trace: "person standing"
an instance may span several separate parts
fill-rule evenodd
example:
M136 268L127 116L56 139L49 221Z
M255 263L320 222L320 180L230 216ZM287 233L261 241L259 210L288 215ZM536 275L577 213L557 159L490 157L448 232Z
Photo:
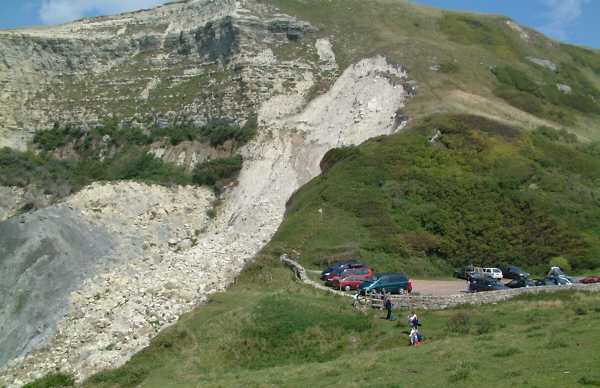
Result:
M409 327L412 328L418 328L419 325L418 318L417 314L415 312L411 312L411 313L408 318Z
M410 344L411 346L415 346L417 345L419 341L419 337L418 330L417 328L413 327L410 332L409 339L410 337Z
M389 294L385 294L384 301L384 307L387 311L386 321L387 320L392 320L392 302Z

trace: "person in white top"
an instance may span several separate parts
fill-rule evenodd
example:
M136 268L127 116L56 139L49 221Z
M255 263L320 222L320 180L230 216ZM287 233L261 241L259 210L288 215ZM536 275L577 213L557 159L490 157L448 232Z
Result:
M418 318L416 313L412 312L411 315L408 316L408 321L409 327L413 328L417 328L418 326Z
M411 346L416 346L419 342L419 336L418 329L415 327L414 326L411 330L410 335L410 342Z

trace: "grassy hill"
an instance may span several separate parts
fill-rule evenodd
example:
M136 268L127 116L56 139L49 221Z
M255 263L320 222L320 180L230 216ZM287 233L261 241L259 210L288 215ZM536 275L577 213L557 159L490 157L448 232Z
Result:
M600 53L595 50L558 43L533 30L520 27L504 16L458 13L415 5L406 0L380 0L367 2L358 0L331 1L309 0L274 0L265 2L273 4L285 12L307 20L319 28L318 35L331 39L336 56L342 68L363 58L380 54L407 68L410 77L418 82L417 97L408 105L405 114L414 119L445 112L476 114L533 130L542 124L558 128L565 127L585 139L600 139L600 107L598 100L600 93ZM303 46L299 43L294 50L288 46L285 53L275 52L280 56L303 56ZM569 85L572 89L571 95L559 92L557 84ZM540 58L556 66L551 69L539 64Z
M449 272L449 267L470 263L493 265L500 263L515 263L538 273L547 270L548 262L555 256L565 256L576 270L600 267L600 190L600 157L598 143L579 143L573 135L548 128L527 132L476 116L438 115L419 122L400 134L371 140L360 146L335 150L328 153L322 161L323 174L298 191L289 203L287 217L266 252L275 254L297 251L306 265L315 266L343 257L361 257L381 271L399 270L420 276L434 276ZM439 137L433 142L429 141L439 130Z
M353 311L347 299L330 296L302 285L293 280L291 272L275 262L263 257L240 277L236 286L225 293L215 296L210 303L181 318L176 325L164 331L145 349L120 368L99 373L83 383L82 387L230 387L245 386L258 387L323 385L356 387L363 386L472 386L478 382L485 382L486 386L522 385L540 387L555 384L563 386L598 386L600 377L597 372L599 335L595 328L600 322L599 296L595 294L564 292L557 294L521 297L509 302L480 307L466 307L434 312L419 312L427 342L418 348L407 347L408 337L404 316L397 322L383 321L383 312L373 311L363 316Z

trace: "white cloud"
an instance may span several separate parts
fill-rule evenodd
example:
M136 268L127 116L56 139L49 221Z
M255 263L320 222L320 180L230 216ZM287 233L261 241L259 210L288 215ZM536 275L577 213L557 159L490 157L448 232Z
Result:
M78 19L90 14L101 15L112 14L146 8L150 8L166 2L166 0L43 0L39 10L40 19L47 24L53 24L62 23Z
M542 4L548 9L542 16L546 19L546 23L538 28L543 32L551 36L564 41L568 36L568 28L572 26L582 14L585 4L589 3L590 0L541 0Z

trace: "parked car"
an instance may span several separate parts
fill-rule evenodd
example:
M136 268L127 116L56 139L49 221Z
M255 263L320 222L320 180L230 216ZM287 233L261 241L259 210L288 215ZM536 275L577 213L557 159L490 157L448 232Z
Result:
M344 269L352 267L361 266L365 266L355 260L350 260L348 261L339 262L329 267L322 271L321 276L320 275L321 280L326 280L327 277L334 273L340 272Z
M456 269L453 274L454 277L466 280L468 280L471 274L474 273L478 272L482 272L482 270L480 267L476 267L472 265L467 265Z
M529 279L526 277L522 277L520 278L511 280L511 281L506 284L505 285L510 288L522 288L533 287L537 286L536 281Z
M578 282L575 278L567 276L559 267L551 267L549 272L545 279L547 285L568 285L573 284Z
M484 273L491 277L495 279L501 279L503 278L503 274L501 270L498 268L488 267L490 268L483 268L483 273Z
M488 276L482 276L480 277L475 277L471 278L469 282L469 286L468 290L471 292L492 291L497 290L504 290L508 288L496 279Z
M580 282L585 284L600 283L600 276L589 276L580 280Z
M359 267L353 267L344 269L339 272L335 272L329 275L326 279L325 284L332 287L334 286L334 281L340 279L350 276L355 276L360 277L366 280L373 277L374 273L372 269L366 266Z
M366 278L354 275L346 277L336 279L332 281L332 287L342 290L348 291L353 290L357 290L363 282L371 280L371 278Z
M517 280L521 278L527 278L531 275L520 268L515 266L509 265L507 266L499 266L502 272L503 277L506 278L510 279Z
M376 275L372 280L364 282L358 287L362 294L371 291L397 293L412 292L412 281L405 274L399 273L382 273Z

